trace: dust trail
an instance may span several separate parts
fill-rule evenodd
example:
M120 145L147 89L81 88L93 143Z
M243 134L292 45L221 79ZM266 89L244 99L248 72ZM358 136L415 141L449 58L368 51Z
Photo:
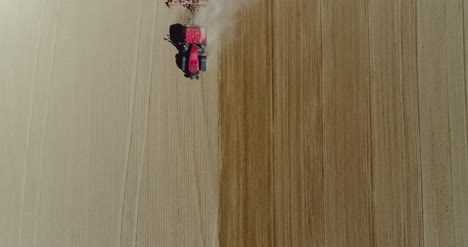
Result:
M241 9L252 5L257 0L208 0L206 7L199 9L191 21L194 25L207 27L207 45L208 53L212 55L218 51L223 42L228 42L238 36L231 32L237 22L237 14Z

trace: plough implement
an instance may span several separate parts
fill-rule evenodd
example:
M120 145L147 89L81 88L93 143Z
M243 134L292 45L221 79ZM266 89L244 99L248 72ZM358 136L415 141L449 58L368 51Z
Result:
M166 5L169 7L176 5L181 5L185 7L191 11L193 13L195 13L199 8L204 6L207 4L207 0L167 0Z

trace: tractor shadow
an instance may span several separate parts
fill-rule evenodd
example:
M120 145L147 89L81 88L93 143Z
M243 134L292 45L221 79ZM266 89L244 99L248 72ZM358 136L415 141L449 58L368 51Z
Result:
M187 66L183 64L184 57L187 58L189 53L188 49L185 45L185 33L186 27L181 24L177 23L170 26L169 33L168 37L164 39L172 44L177 50L178 52L175 56L176 63L178 68L186 75L186 71L184 70Z

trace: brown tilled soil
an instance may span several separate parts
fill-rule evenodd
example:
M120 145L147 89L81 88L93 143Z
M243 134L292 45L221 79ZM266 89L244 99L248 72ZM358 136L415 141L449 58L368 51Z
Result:
M466 86L464 57L463 12L468 13L458 1L393 1L306 0L302 1L261 1L256 7L243 11L237 31L242 34L242 39L224 48L222 58L220 105L222 165L220 238L221 246L464 246L468 243L468 175Z

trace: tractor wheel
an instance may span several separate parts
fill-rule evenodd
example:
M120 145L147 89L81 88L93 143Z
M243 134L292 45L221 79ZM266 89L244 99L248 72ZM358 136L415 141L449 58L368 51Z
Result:
M187 72L187 58L186 56L182 56L182 62L181 67L183 68L181 68L184 73Z
M201 56L199 57L200 63L200 70L202 71L206 71L207 67L207 57L205 56Z
M205 45L201 44L197 45L198 47L198 54L201 55L205 54L205 49L206 49Z

